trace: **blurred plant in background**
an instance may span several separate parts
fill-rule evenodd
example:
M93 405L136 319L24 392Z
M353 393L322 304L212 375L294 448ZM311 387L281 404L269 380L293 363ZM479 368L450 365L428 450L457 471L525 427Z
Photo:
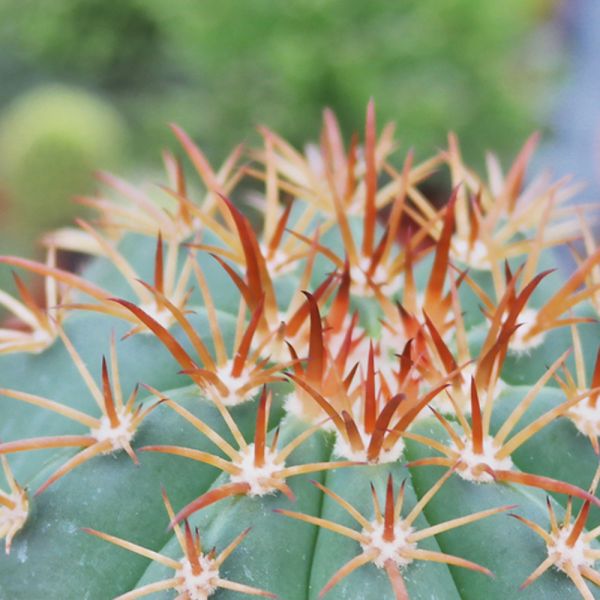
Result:
M68 215L75 214L76 206L65 205L64 193L68 190L84 192L90 187L90 174L96 166L117 164L124 140L124 125L120 116L110 105L90 94L76 89L55 85L46 85L21 96L17 102L6 110L0 123L0 172L14 203L12 224L21 236L47 228L60 226Z
M401 144L414 147L419 157L444 144L448 128L460 133L466 158L478 161L489 144L502 155L514 153L531 130L541 125L540 108L555 62L548 58L548 47L535 44L536 32L543 28L551 13L552 0L506 0L497 3L474 0L416 0L394 1L302 0L288 4L262 0L243 2L229 0L211 1L122 0L108 3L103 0L0 1L0 119L0 172L3 206L12 206L14 223L27 222L29 235L70 218L70 197L90 188L90 167L110 168L116 155L132 171L156 162L146 149L170 143L165 122L177 120L218 164L237 139L253 137L255 124L266 121L294 144L316 136L320 112L325 105L334 108L347 134L351 123L359 122L368 97L376 98L381 119L397 121ZM57 82L72 89L46 87Z

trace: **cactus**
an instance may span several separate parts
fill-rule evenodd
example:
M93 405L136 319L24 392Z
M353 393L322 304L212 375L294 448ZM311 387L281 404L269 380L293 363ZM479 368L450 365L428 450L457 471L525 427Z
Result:
M99 165L109 169L119 162L121 152L127 141L127 133L121 117L109 103L79 88L55 84L39 86L15 98L0 116L0 174L11 221L21 232L37 237L46 226L55 227L73 217L77 209L70 200L72 195L93 188L90 184L92 170Z
M6 255L0 262L15 272L19 298L0 293L0 302L21 324L0 329L0 452L5 480L0 487L0 532L6 552L0 559L0 599L210 598L361 599L600 598L599 508L600 360L597 319L600 257L583 210L566 207L575 188L542 175L525 183L525 173L538 138L531 137L506 174L491 155L486 179L465 166L455 137L433 158L417 165L409 150L400 169L390 162L395 143L390 125L377 134L374 105L368 104L364 140L355 135L346 147L334 115L326 110L320 145L304 156L269 129L261 128L264 146L249 152L250 164L239 164L246 150L236 149L217 170L181 128L172 127L190 165L165 152L167 183L147 192L105 173L103 194L81 199L97 217L45 235L48 258L44 263ZM419 188L436 171L448 171L453 188L448 203L441 209L430 204ZM263 194L252 197L260 222L236 200L238 182L248 176L263 183ZM571 275L554 269L556 246L584 238ZM59 250L78 250L91 258L77 275L57 268L54 256ZM43 278L46 295L40 302L22 282L21 271Z

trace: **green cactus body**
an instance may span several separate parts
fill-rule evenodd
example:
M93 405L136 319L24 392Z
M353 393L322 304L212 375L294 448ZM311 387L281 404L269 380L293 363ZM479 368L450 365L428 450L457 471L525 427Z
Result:
M345 147L333 116L327 111L319 160L308 160L270 131L264 130L265 145L252 172L265 181L261 224L255 229L230 197L239 178L234 157L216 171L181 129L173 129L206 188L189 190L180 161L166 153L167 180L160 203L111 176L102 177L122 199L90 201L99 214L97 229L86 223L46 235L48 262L36 263L9 256L0 258L3 264L44 277L48 309L38 307L20 282L20 298L0 297L0 302L23 321L21 329L0 328L0 450L5 480L0 486L0 532L7 552L0 557L0 600L176 598L183 600L261 596L295 600L543 598L600 598L595 560L599 559L598 438L600 432L597 287L600 256L584 221L556 224L554 188L522 185L534 142L530 140L505 177L495 167L489 184L464 166L455 140L432 160L416 165L409 153L400 171L388 163L389 139L377 140L373 104L368 105L364 146ZM586 254L571 277L551 273L553 248L578 228L583 232ZM448 167L455 189L446 208L433 209L417 188L434 170ZM78 275L54 268L54 253L60 248L86 252L94 257Z

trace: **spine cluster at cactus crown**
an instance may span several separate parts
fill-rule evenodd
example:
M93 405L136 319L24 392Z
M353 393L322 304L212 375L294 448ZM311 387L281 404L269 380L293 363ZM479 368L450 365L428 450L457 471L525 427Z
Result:
M600 551L599 446L600 424L600 251L591 232L589 208L571 204L576 187L548 176L524 177L538 138L530 137L506 173L491 154L484 178L464 164L455 136L432 158L418 164L411 152L399 153L391 124L378 133L373 102L368 105L364 133L345 142L332 112L325 111L320 141L301 153L268 128L261 128L261 149L236 148L217 170L182 129L172 126L184 157L165 151L166 182L142 190L112 175L101 174L102 194L77 199L93 217L43 237L48 259L37 262L13 256L0 257L2 266L13 270L18 295L0 292L0 304L13 315L0 330L0 533L6 552L0 558L0 600L136 598L146 596L191 600L254 596L285 599L568 598L600 598ZM452 181L447 204L436 208L422 192L424 182L442 172ZM91 257L77 274L57 267L57 252L74 251ZM554 249L569 245L577 267L566 276L555 267ZM42 299L23 282L25 273L44 281Z

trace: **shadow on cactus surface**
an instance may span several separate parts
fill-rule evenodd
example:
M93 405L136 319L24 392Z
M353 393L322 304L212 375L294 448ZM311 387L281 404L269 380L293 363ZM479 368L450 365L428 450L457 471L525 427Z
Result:
M599 338L600 252L589 230L589 208L567 206L576 189L567 181L524 177L538 138L530 138L506 173L492 155L484 178L465 165L455 136L432 158L418 165L409 151L399 169L392 160L396 145L392 125L377 131L374 103L367 107L365 131L345 143L333 113L325 111L320 144L304 156L270 129L262 128L263 147L236 150L216 169L186 134L173 125L184 158L165 152L166 182L149 192L104 173L102 194L80 200L97 213L94 219L45 235L49 259L39 263L12 256L0 256L0 264L14 271L19 297L0 294L0 303L15 316L0 331L0 456L4 473L0 488L0 532L6 552L0 557L0 599L214 598L351 599L600 598L599 498L600 370ZM454 187L445 207L434 207L419 190L439 170L448 173ZM257 179L264 192L251 200L262 216L258 223L236 195L236 185L245 178ZM584 243L575 253L576 270L565 276L555 266L554 249L582 238ZM78 274L56 267L57 251L80 251L91 258ZM41 304L21 279L25 272L44 279L46 297Z

